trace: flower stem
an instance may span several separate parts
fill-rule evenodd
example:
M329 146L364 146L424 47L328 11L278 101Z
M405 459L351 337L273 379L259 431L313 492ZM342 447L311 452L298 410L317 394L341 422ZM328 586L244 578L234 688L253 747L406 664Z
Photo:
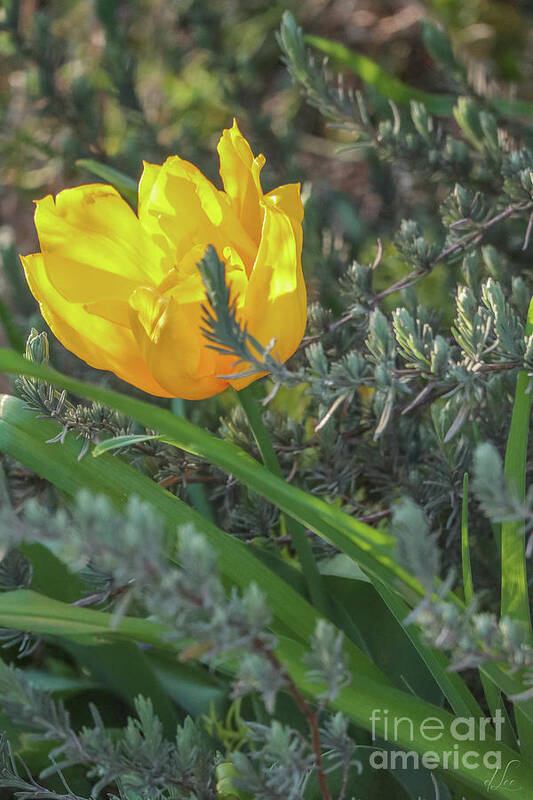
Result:
M195 483L188 483L187 488L187 492L192 506L207 519L213 522L214 520L208 499L203 485ZM179 398L173 398L171 404L173 413L183 418L187 418L187 408L186 401Z
M300 562L310 597L317 611L325 616L329 616L329 603L325 586L303 526L291 517L285 517L285 523L291 542ZM253 388L250 386L237 392L241 404L245 412L264 463L268 470L279 477L284 478L277 456L263 421L261 412L253 393Z

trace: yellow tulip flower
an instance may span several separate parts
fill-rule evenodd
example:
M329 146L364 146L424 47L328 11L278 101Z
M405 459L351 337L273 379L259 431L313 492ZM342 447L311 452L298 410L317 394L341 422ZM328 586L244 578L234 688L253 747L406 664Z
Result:
M219 393L230 384L240 390L260 375L234 379L218 377L242 372L245 367L234 365L235 358L210 350L201 331L202 305L207 299L197 264L211 243L226 266L226 278L237 304L239 319L263 346L276 339L273 355L283 362L293 354L302 339L306 324L306 292L301 265L303 211L299 184L287 184L264 195L259 179L265 157L255 156L234 121L232 129L224 130L218 146L223 192L215 187L194 165L177 156L169 157L162 166L146 163L139 185L137 216L114 188L100 183L63 190L54 198L49 195L36 203L35 222L42 251L22 258L27 280L47 323L64 346L95 368L113 371L122 379L154 395L198 400Z

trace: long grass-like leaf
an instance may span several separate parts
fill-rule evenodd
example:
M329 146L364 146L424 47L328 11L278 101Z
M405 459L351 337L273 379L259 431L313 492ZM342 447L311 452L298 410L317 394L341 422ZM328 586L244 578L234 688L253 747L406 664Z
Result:
M206 459L245 483L249 487L350 556L369 572L394 585L411 598L423 596L424 590L420 583L397 564L392 553L393 539L344 513L335 507L292 486L273 474L239 448L218 438L188 421L154 405L76 380L49 368L30 362L12 351L0 349L0 370L38 378L78 395L118 410L148 427L156 430L177 447Z
M56 427L54 423L40 419L24 408L23 401L4 395L0 400L0 449L52 482L61 490L72 496L83 488L108 496L117 507L123 506L132 494L151 504L166 521L171 531L183 524L192 523L207 539L217 554L219 567L224 577L243 589L253 580L264 593L276 620L275 627L305 641L313 634L319 616L313 607L299 594L254 556L244 543L221 530L197 512L133 468L111 455L103 455L97 460L87 457L78 462L77 457L82 445L73 435L67 436L62 447L46 444ZM384 675L351 641L347 641L347 650L352 668L372 676L374 680L388 682Z
M431 750L445 763L441 774L450 773L463 786L477 792L477 796L497 800L513 800L518 787L525 798L533 793L533 769L519 754L491 736L477 731L465 741L453 733L454 716L440 708L400 690L375 681L369 675L355 671L351 685L342 690L331 706L340 711L352 722L378 737L397 743L399 749L422 755L429 750L424 727L428 719L440 725L440 736L431 740ZM125 617L116 629L111 627L112 614L71 606L26 590L8 592L0 597L0 623L38 633L78 640L125 638L148 643L166 649L176 647L165 640L165 628L151 621ZM304 663L305 645L282 636L276 652L297 686L310 697L315 697L324 687L310 680ZM510 765L508 772L509 781L495 781L494 761L488 754L500 751L504 766ZM385 729L385 717L389 725Z
M386 71L378 64L367 57L343 45L318 36L305 35L306 42L323 52L339 65L345 66L360 77L363 81L385 97L400 105L408 105L412 100L422 102L430 113L439 116L450 116L458 99L457 95L430 93L407 84ZM533 117L533 103L519 100L510 100L502 98L492 98L486 102L498 113L504 116Z
M113 186L131 203L136 207L137 201L137 183L134 179L107 165L103 164L91 159L80 159L76 161L76 165L85 169Z
M390 541L389 537L378 535L373 529L293 487L276 477L238 448L157 407L110 391L85 384L28 361L9 351L0 351L0 368L40 378L61 387L119 410L151 428L160 431L178 446L203 457L234 475L282 509L313 529L327 541L331 541L360 565L372 579L403 594L409 606L416 604L424 594L424 588L396 564L390 556L383 556L384 544ZM522 682L510 679L496 667L491 674L501 678L510 693L523 691ZM364 533L363 537L358 536L359 531Z
M530 641L533 641L529 600L529 593L525 545L525 527L522 521L502 523L501 532L501 613L502 617L508 616L521 622L529 636ZM517 378L514 402L505 456L505 475L509 486L521 502L525 502L526 484L526 467L532 399L530 387L531 379L526 371L521 371ZM515 705L515 714L522 751L533 758L533 725L530 719L533 714L533 699ZM525 333L529 336L533 331L533 300L529 307Z
M469 476L466 472L463 477L463 489L461 523L461 543L462 565L464 600L467 606L472 603L474 596L474 589L471 564L470 552L468 507L469 485ZM490 680L483 670L480 670L480 678L487 703L493 719L498 711L505 721L502 733L502 741L512 747L516 747L516 739L511 719L503 702L500 689Z
M343 45L318 36L309 35L305 36L306 42L320 50L338 64L347 67L365 82L385 97L400 105L408 105L413 100L423 102L430 113L437 115L450 116L456 101L456 97L452 95L430 93L408 85L388 72L368 57L354 51Z

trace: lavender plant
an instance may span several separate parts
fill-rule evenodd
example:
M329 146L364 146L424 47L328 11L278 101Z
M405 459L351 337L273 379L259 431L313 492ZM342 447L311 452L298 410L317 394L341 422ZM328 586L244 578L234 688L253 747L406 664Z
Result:
M533 214L531 106L482 88L440 27L425 23L425 49L442 66L446 95L409 86L339 44L303 32L287 12L277 39L289 74L309 104L326 120L350 154L373 165L375 181L387 179L397 197L378 239L355 254L350 244L307 227L308 267L315 285L306 337L288 366L275 360L275 342L260 342L241 324L226 281L226 265L210 247L198 266L205 286L204 334L211 348L233 357L237 366L266 374L265 385L207 411L147 403L51 370L47 333L31 330L24 358L2 350L0 366L15 378L15 397L5 397L1 404L0 615L5 661L0 670L0 710L6 732L0 746L0 785L19 798L298 798L399 797L511 797L516 786L495 782L490 753L515 766L513 779L525 795L533 790L531 689L533 669L529 582L532 542L530 413L533 346L529 260ZM422 726L429 717L443 726L435 743L439 773L423 762L404 771L375 769L372 754L393 748L422 757L428 749ZM137 114L134 67L121 72L114 57L124 44L116 34L108 40L106 68L122 92L122 103ZM453 735L457 721L481 718L487 723L469 742ZM316 53L328 54L334 66L362 77L365 88L334 76ZM47 502L29 496L38 481L45 482ZM388 728L383 710L413 726ZM474 770L460 760L473 751L480 756ZM457 753L457 766L444 761L446 752Z

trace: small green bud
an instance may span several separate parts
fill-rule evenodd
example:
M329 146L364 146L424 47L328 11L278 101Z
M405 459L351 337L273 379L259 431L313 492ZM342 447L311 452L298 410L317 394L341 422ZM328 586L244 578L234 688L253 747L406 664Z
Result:
M32 328L27 340L26 345L25 358L37 364L48 365L49 361L49 345L46 332L38 332L36 329Z

